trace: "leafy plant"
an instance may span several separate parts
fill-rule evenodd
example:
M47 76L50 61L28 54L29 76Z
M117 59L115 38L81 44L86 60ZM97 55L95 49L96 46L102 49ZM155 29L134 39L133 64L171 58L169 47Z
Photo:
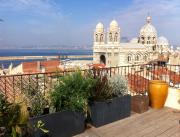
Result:
M21 109L20 104L14 103L9 103L5 97L3 96L5 95L0 94L0 127L4 127L5 129L5 136L10 136L15 137L21 135L21 128L19 127L23 126L20 124L25 124L27 123L22 123L21 114Z
M52 104L56 110L57 111L70 110L82 112L86 113L87 109L87 101L91 91L94 86L95 82L95 81L92 76L87 74L83 75L82 76L81 72L77 71L72 74L68 74L63 77L60 77L59 79L59 83L55 86L53 91L51 93L51 100Z
M93 99L95 101L102 101L112 98L112 95L113 97L111 86L110 88L107 76L102 76L94 78L96 79L96 82L94 87L91 93L91 99Z
M39 120L35 126L36 128L41 130L42 132L47 134L48 132L49 134L49 130L45 129L44 125L45 127L45 123L43 121Z
M114 76L109 78L109 84L112 90L112 94L115 96L119 96L126 95L128 91L128 83L125 77L124 77L120 75L114 75Z
M93 69L93 71L91 73L96 80L96 83L94 89L91 93L91 99L95 101L104 101L108 99L110 99L116 96L120 96L124 95L128 93L128 83L125 77L124 77L120 75L115 75L111 77L109 77L104 73L98 71L100 70L96 69Z
M23 84L21 96L29 109L28 109L30 113L31 118L32 117L37 116L39 116L43 114L43 109L47 107L49 103L48 101L42 92L40 86L39 88L36 81L35 81L33 76L31 77L30 77L28 82Z

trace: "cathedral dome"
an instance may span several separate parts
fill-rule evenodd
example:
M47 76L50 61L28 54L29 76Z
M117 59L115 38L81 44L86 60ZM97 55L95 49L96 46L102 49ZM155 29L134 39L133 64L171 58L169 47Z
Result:
M138 43L138 38L134 38L132 39L131 39L130 43Z
M104 26L100 21L96 26L96 32L100 32L100 33L104 32Z
M118 31L118 24L116 20L112 20L114 21L111 21L110 26L110 31Z
M155 28L151 23L151 18L149 15L147 18L147 23L141 28L140 32L140 36L149 37L156 37L157 36L157 32Z
M169 45L169 43L167 39L165 37L161 36L162 37L159 37L157 41L157 45Z

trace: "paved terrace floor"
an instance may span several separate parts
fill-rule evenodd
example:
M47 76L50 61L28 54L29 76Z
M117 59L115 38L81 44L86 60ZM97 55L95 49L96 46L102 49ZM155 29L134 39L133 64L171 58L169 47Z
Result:
M132 114L131 117L106 125L99 128L95 128L93 127L88 129L83 133L79 135L75 136L76 137L180 137L180 111L168 108L162 108L164 109L157 110L151 109L148 111L142 114Z

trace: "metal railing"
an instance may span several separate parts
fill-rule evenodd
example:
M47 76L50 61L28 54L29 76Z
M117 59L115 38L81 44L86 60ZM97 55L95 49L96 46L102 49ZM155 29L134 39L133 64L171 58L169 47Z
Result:
M180 88L180 65L170 65L162 66L154 65L145 64L141 65L122 66L116 67L103 68L95 69L88 69L92 71L93 75L107 75L111 77L118 74L124 76L128 81L129 91L133 94L144 94L147 92L148 88L148 84L149 80L162 80L166 81L169 85L170 87L179 88ZM0 92L4 94L10 101L14 101L16 100L16 96L24 92L28 92L31 91L36 92L41 91L44 95L53 88L54 84L59 80L58 78L59 76L63 76L70 73L72 73L75 71L64 71L62 72L40 73L30 74L12 75L8 75L0 76ZM82 70L81 70L83 72L88 70Z

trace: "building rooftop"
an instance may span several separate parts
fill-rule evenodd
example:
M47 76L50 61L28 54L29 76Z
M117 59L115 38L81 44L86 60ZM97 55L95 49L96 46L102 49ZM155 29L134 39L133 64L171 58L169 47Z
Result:
M22 63L23 69L23 73L41 73L44 68L44 72L51 72L58 71L59 69L59 65L61 64L59 60L50 60L48 61L44 61L28 62L24 62Z

